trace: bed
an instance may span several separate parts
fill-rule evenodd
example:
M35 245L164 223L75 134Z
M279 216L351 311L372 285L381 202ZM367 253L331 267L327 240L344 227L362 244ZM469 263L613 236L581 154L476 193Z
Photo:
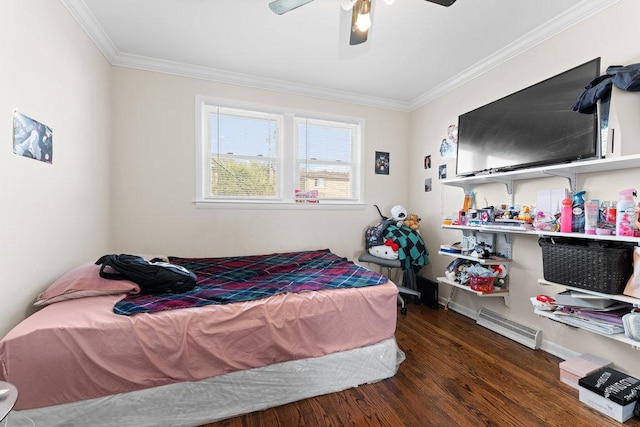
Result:
M254 411L389 378L395 374L404 356L395 341L397 287L386 278L325 250L226 258L170 258L171 262L197 268L198 283L190 306L162 295L152 302L128 281L107 281L97 275L98 267L89 262L69 272L41 294L37 303L44 307L20 323L0 341L1 379L17 386L19 394L15 409L9 416L9 425L120 426L195 426ZM226 281L234 290L233 298L227 294L206 281ZM297 283L297 291L290 290L289 283ZM245 282L237 297L238 282Z

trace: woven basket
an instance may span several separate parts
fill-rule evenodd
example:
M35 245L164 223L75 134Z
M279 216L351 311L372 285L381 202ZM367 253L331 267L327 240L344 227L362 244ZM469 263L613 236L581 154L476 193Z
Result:
M564 242L560 239L540 238L539 243L542 249L543 261L543 274L545 280L570 286L608 294L621 294L633 270L632 258L633 254L633 246L624 244L612 244L591 242L578 239L570 239Z
M469 285L472 290L483 292L492 292L494 284L495 276L481 276L469 275Z

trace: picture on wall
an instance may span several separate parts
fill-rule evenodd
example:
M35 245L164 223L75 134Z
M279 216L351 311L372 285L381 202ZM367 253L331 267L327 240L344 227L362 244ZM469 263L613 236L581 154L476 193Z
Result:
M429 192L432 191L432 178L426 178L425 181L425 192Z
M453 124L448 126L446 138L443 139L440 146L440 154L442 158L455 158L457 154L458 130L458 126Z
M25 157L31 158L51 164L53 155L53 137L51 128L23 114L16 110L13 110L13 150L15 154Z
M390 160L390 156L389 152L383 152L375 151L375 173L378 174L389 175Z
M447 177L447 165L445 164L439 166L438 173L439 179L446 179Z
M426 155L424 159L424 169L430 169L431 167L431 155Z

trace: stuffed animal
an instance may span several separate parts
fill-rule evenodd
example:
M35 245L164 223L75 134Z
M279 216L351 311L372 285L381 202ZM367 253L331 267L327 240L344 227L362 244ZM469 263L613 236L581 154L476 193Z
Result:
M368 252L372 255L381 258L387 259L394 260L399 258L399 245L390 239L386 239L385 243L382 245L373 246L368 249Z
M417 231L420 226L419 222L422 220L415 214L409 214L405 220L403 221L403 225L409 228L414 231Z
M406 208L401 205L396 205L391 208L391 215L393 219L398 223L395 224L399 227L403 225L403 221L408 218L407 217L407 212Z

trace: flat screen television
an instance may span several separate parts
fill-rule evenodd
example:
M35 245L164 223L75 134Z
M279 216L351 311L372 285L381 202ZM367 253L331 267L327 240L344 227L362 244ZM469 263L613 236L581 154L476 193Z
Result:
M588 84L600 74L600 57L590 61L524 89L459 116L456 170L457 176L469 176L483 173L502 172L521 168L574 161L598 157L598 123L597 114L586 114L575 112L571 108Z

